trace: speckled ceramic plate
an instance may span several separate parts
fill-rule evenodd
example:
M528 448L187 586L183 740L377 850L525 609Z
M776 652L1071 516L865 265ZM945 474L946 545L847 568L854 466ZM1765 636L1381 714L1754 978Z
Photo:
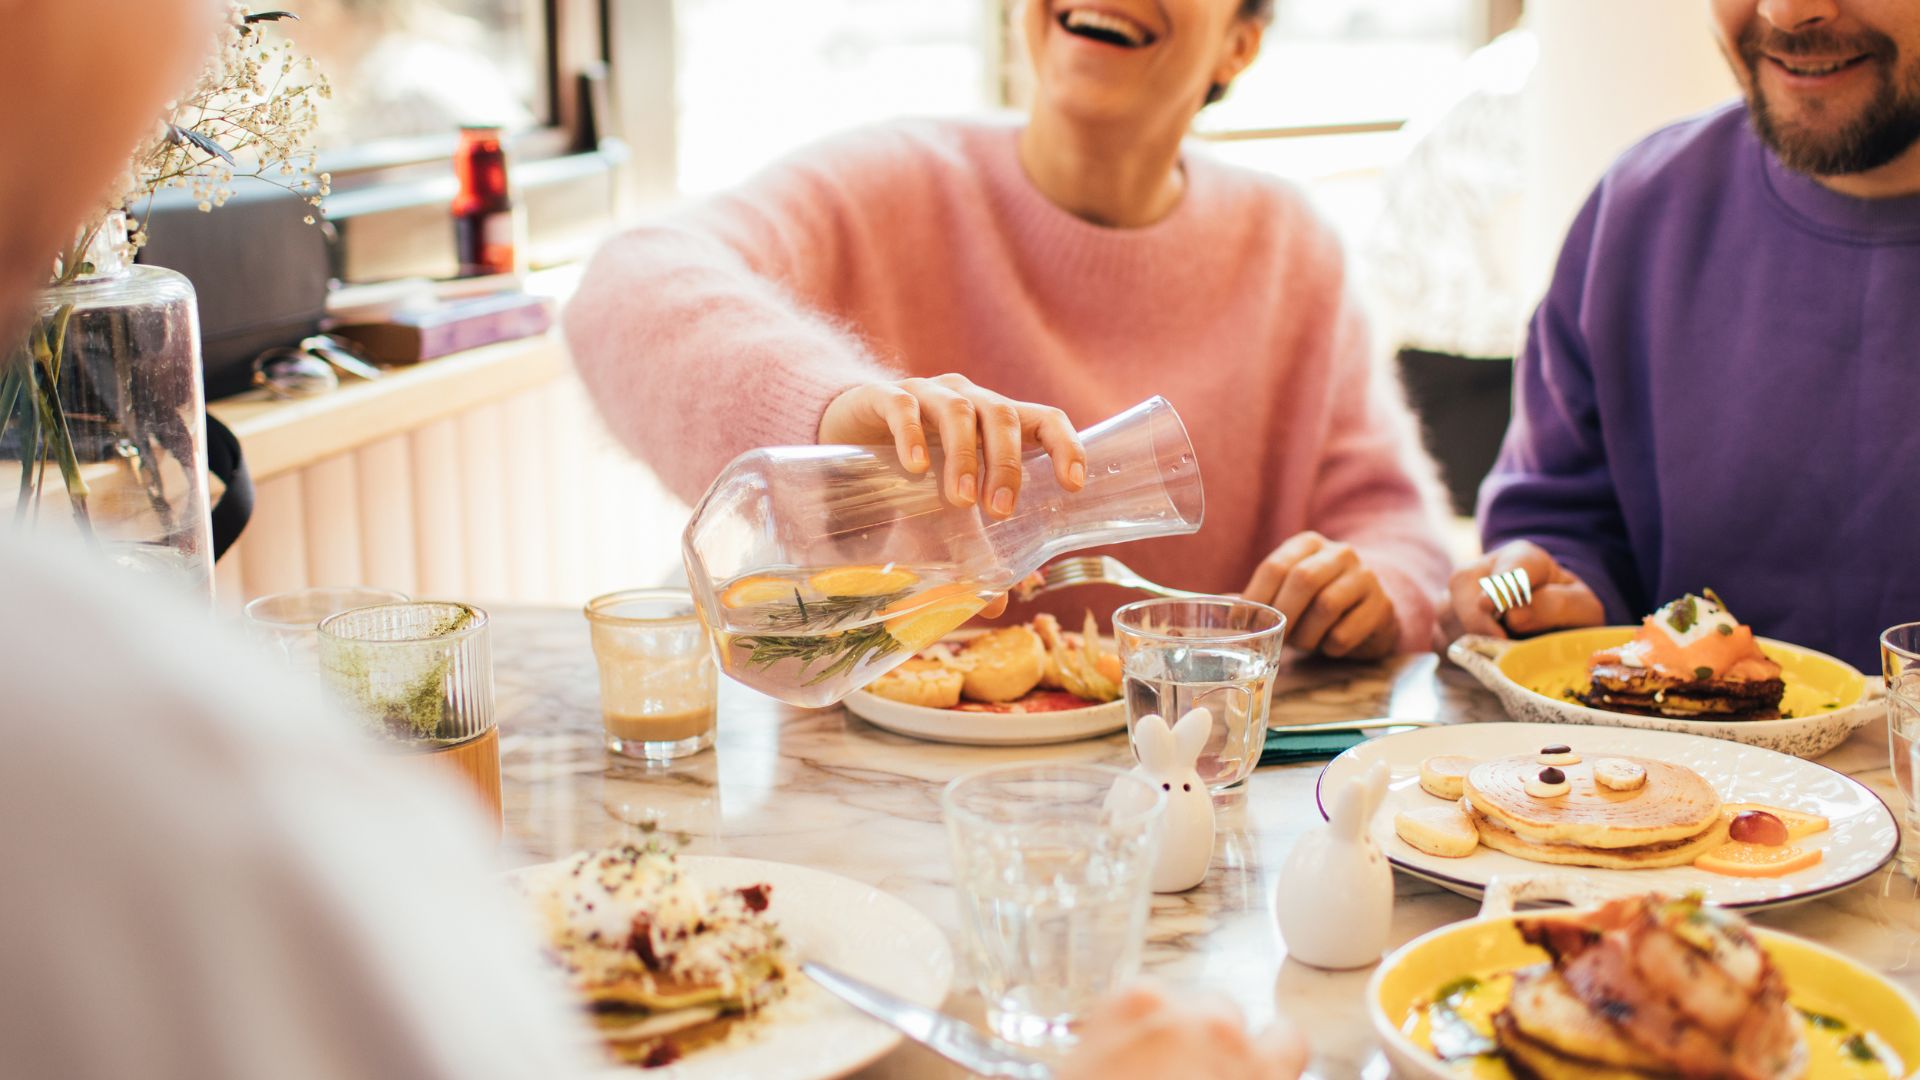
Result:
M896 897L851 879L803 866L744 858L685 855L679 861L702 884L716 888L769 884L769 908L799 958L819 961L921 1005L939 1008L949 991L954 972L953 956L945 934L921 913ZM902 1039L898 1033L853 1010L796 972L790 994L736 1029L728 1040L696 1051L677 1063L653 1070L611 1069L602 1074L611 1080L644 1076L652 1080L730 1080L741 1076L765 1080L829 1080L861 1069L891 1050ZM546 867L533 867L519 873L538 873Z
M1516 721L1625 727L1696 734L1761 747L1804 758L1820 757L1844 741L1851 732L1884 714L1881 685L1849 665L1826 654L1769 639L1758 639L1763 650L1781 665L1786 688L1781 711L1793 715L1773 720L1721 721L1644 716L1593 708L1569 699L1567 694L1588 688L1588 665L1593 652L1625 643L1637 631L1637 627L1604 627L1556 632L1517 642L1468 634L1449 647L1448 658L1471 673L1500 699L1508 715Z
M1602 894L1655 890L1677 895L1699 889L1713 902L1732 907L1765 907L1800 902L1842 889L1874 873L1892 857L1899 836L1894 817L1874 793L1850 777L1827 767L1769 750L1678 733L1597 727L1574 733L1559 725L1494 723L1439 726L1375 738L1341 754L1322 771L1316 791L1323 818L1332 792L1383 760L1391 770L1389 794L1369 828L1395 867L1464 895L1479 896L1495 875L1522 877L1550 874L1579 880ZM1823 851L1819 864L1778 878L1743 878L1715 874L1691 867L1627 870L1550 866L1481 847L1466 858L1448 859L1420 852L1395 836L1393 818L1400 811L1444 804L1418 786L1419 763L1440 753L1486 759L1531 752L1551 743L1566 743L1588 759L1604 755L1636 756L1681 764L1701 774L1726 802L1752 802L1827 816L1831 828L1794 843Z

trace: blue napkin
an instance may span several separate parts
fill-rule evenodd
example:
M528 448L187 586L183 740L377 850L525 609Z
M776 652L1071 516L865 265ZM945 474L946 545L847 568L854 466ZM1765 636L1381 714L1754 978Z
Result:
M1285 765L1328 760L1364 741L1368 737L1362 731L1302 733L1288 733L1283 727L1267 731L1263 750L1258 762L1259 766Z

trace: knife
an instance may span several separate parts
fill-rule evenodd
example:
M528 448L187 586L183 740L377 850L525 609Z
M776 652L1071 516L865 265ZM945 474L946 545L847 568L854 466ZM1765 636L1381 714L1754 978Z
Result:
M860 1011L888 1025L953 1064L981 1076L1014 1080L1053 1080L1052 1068L999 1040L983 1034L961 1020L911 1002L816 962L803 962L801 970L828 991Z

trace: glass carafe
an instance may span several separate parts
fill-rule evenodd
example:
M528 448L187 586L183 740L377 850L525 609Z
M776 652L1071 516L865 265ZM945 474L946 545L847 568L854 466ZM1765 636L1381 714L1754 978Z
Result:
M1185 427L1169 403L1156 396L1080 433L1087 455L1087 482L1079 492L1062 489L1043 453L1027 454L1015 515L997 520L974 506L954 507L941 494L942 459L936 446L926 473L908 473L890 447L772 447L748 452L731 463L702 498L684 535L688 579L723 672L745 684L794 705L821 707L872 681L968 620L990 600L1062 552L1138 539L1193 533L1202 523L1204 503L1199 468Z

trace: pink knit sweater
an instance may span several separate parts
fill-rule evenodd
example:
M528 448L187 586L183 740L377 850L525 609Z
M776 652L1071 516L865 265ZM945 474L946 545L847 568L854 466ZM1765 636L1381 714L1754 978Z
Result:
M1017 128L1002 122L910 121L849 133L787 159L735 191L614 239L596 256L564 318L573 357L612 429L680 495L694 500L733 456L760 445L813 443L825 405L853 383L954 371L1010 397L1057 405L1082 428L1156 393L1167 396L1189 425L1206 485L1206 524L1196 536L1129 544L1115 553L1147 577L1189 590L1236 591L1280 542L1307 528L1353 544L1387 587L1402 621L1401 647L1424 650L1448 566L1432 511L1431 472L1395 383L1370 363L1364 320L1346 292L1338 241L1289 184L1186 152L1187 191L1171 215L1150 227L1122 230L1093 226L1052 205L1027 179L1016 155ZM1064 616L1096 601L1083 591L1056 606Z

